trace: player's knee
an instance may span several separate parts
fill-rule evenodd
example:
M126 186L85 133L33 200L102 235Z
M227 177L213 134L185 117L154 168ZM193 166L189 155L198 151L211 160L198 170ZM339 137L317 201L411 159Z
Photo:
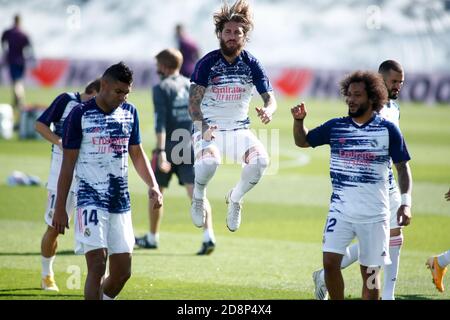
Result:
M329 272L327 273L339 271L341 270L341 264L340 259L339 259L334 255L324 255L323 260L323 265L325 272Z
M131 275L131 270L127 271L124 271L114 276L112 274L109 276L114 277L114 280L119 283L124 284L130 279Z
M98 277L102 277L105 274L106 270L106 264L101 262L97 262L99 263L93 263L90 269L90 271Z
M220 152L216 145L211 145L206 148L199 150L201 151L196 152L195 163L193 164L197 164L197 162L202 161L220 162Z
M262 155L257 157L254 159L254 162L252 161L249 163L254 163L257 167L261 172L261 174L266 170L269 165L269 159L266 155Z
M256 147L249 149L246 153L244 157L244 162L248 164L252 164L263 170L264 170L268 167L269 163L269 158L266 151L261 147Z
M208 156L200 159L199 160L195 165L198 166L200 166L210 170L214 170L218 167L220 163L220 159L214 156Z
M195 163L195 171L196 177L205 176L212 176L215 172L220 163L220 159L214 155L210 154L208 154L198 159Z
M97 278L100 278L105 274L106 270L106 261L100 258L96 259L91 259L88 263L88 272L93 276Z

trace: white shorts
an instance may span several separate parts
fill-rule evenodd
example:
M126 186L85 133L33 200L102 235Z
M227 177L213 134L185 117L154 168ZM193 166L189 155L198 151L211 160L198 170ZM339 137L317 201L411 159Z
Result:
M54 190L49 189L48 191L48 195L47 206L45 213L45 217L44 217L46 224L52 227L52 223L55 205L56 203L56 198L57 192ZM67 211L69 222L73 216L73 212L76 206L76 196L74 192L73 191L69 191L67 198L66 205L66 213Z
M347 248L355 237L358 239L359 251L359 263L364 266L373 267L391 264L389 253L389 231L388 220L374 223L353 223L343 220L338 215L328 215L323 234L323 252L331 252L344 255Z
M390 229L403 228L403 226L399 226L398 224L397 217L397 212L401 204L401 197L400 192L398 188L394 188L396 189L390 191L389 194L390 215Z
M84 254L92 250L103 248L108 249L108 255L123 253L132 253L135 241L131 218L131 211L119 214L111 214L106 211L90 206L77 209L74 222L75 228L75 254Z
M227 131L214 131L215 139L211 141L206 141L200 138L200 133L193 134L194 153L196 157L201 150L208 148L212 148L219 152L221 158L223 154L227 160L227 163L242 163L245 154L251 147L258 147L258 150L262 153L264 157L268 157L267 153L263 144L258 139L252 131L248 129L239 129L241 130Z

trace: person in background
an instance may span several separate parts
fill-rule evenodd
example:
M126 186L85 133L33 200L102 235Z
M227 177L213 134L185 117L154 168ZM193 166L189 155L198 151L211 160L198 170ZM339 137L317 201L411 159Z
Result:
M9 66L9 73L11 80L13 96L13 106L17 114L17 110L24 106L25 94L25 90L23 82L23 79L26 72L26 61L34 56L31 42L28 35L21 29L21 18L19 14L14 16L14 23L11 28L4 31L1 37L1 44L4 56L4 62Z
M177 24L175 29L178 48L183 56L183 62L181 66L180 71L181 75L186 76L184 77L190 78L194 70L195 65L199 58L199 49L196 43L192 38L188 36L185 30L184 25L181 24Z

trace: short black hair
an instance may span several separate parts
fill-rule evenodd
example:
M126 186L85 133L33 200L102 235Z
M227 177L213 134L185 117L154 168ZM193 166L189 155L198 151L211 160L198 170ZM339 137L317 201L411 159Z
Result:
M401 64L394 60L386 60L380 64L378 72L382 74L384 74L390 71L390 70L394 70L396 72L403 73L403 69L401 65Z
M102 77L104 79L108 79L123 82L129 85L133 82L133 72L124 62L120 61L120 62L109 67L104 73Z
M98 78L88 84L86 87L84 92L89 95L93 93L94 91L98 93L100 90L100 78Z

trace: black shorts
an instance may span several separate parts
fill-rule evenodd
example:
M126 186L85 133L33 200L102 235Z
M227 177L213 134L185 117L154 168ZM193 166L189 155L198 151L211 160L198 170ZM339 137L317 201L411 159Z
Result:
M154 171L157 182L160 187L167 188L171 179L173 173L178 177L179 185L194 184L194 169L193 164L184 164L176 165L171 162L171 169L168 173L164 173L159 170L157 163L158 153L153 152L151 164L153 171Z
M15 81L20 80L23 78L25 70L25 66L24 65L14 64L10 64L9 66L10 76L12 81Z

